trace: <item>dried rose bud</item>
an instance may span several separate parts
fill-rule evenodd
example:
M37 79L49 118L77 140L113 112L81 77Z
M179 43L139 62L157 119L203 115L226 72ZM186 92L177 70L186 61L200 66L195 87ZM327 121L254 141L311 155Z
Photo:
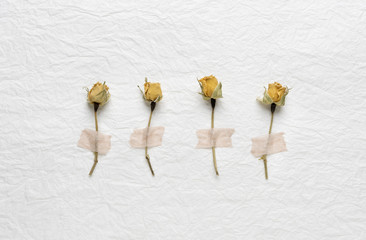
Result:
M109 100L110 96L109 89L105 82L103 84L99 82L95 83L88 93L88 101L92 104L97 103L101 106L103 105Z
M198 81L200 85L201 89L201 94L205 100L213 99L222 98L222 84L218 82L218 81L215 76L211 75L209 76L207 76L199 80Z
M268 84L268 91L266 88L262 98L257 98L257 100L264 104L271 104L273 103L277 105L278 106L284 106L285 104L285 99L289 91L288 87L287 86L283 86L279 83L275 82L271 84Z

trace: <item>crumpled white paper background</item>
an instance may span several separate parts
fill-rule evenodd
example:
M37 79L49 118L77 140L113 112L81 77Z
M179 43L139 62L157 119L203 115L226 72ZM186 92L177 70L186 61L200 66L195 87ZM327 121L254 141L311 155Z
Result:
M112 1L16 1L2 0L0 4L0 72L1 85L0 144L0 239L277 239L366 239L366 124L366 7L364 1L264 1ZM269 128L270 110L254 100L264 91L263 86L272 81L278 81L292 88L287 98L287 105L275 112L273 132L285 132L288 151L268 157L269 181L265 181L263 163L250 154L250 138L265 134ZM234 127L233 148L223 148L216 151L220 176L216 178L210 150L194 148L197 142L195 130L210 127L210 105L197 94L200 89L196 79L213 73L223 84L223 99L218 100L215 112L215 127ZM95 81L107 81L112 96L111 101L100 109L99 130L112 136L112 149L106 156L102 156L93 176L88 176L93 160L93 154L75 146L82 130L94 127L93 110L87 103L84 87L90 87ZM162 84L164 99L158 103L152 121L152 126L165 126L163 145L149 151L156 176L152 178L142 149L133 149L128 146L129 137L134 128L146 127L150 108L145 105L136 84L143 84L145 76Z

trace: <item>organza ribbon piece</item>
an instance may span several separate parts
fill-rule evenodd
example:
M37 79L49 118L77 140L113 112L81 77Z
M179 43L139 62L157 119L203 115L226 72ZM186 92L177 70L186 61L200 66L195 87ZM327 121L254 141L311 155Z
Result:
M200 129L196 131L196 134L198 138L198 142L196 148L203 148L222 147L232 147L232 144L231 137L235 131L234 129L230 128L212 128L210 129Z
M103 134L94 130L88 129L84 129L81 134L80 138L78 142L78 147L84 148L89 150L93 152L97 152L100 154L105 154L110 150L111 146L111 136L109 135Z
M141 148L150 147L154 147L162 145L162 140L165 128L161 126L157 126L159 127L152 127L140 129L134 129L134 130L130 137L130 146L134 148ZM147 134L148 131L148 136Z
M251 153L256 157L260 157L264 155L268 155L277 153L285 151L287 151L286 144L283 135L285 134L282 132L278 133L267 134L259 137L252 138L252 146Z

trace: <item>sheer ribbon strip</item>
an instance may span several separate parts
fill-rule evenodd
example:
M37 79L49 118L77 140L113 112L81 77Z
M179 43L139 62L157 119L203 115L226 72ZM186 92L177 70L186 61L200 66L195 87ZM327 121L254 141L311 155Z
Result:
M162 140L165 128L161 126L157 127L153 127L140 129L134 129L134 130L130 137L130 146L134 148L141 148L150 147L154 147L162 145ZM148 136L147 133L147 129L148 131Z
M196 134L198 138L198 142L196 148L203 148L222 147L232 147L232 142L231 137L235 131L234 129L230 128L212 128L210 129L200 129L196 131Z
M259 137L252 138L252 146L251 153L256 157L260 157L264 155L268 155L277 153L285 151L287 151L286 144L283 135L285 134L282 132L278 133L267 134Z
M109 135L103 134L94 130L88 129L84 129L81 134L80 138L77 145L82 148L87 149L93 152L97 152L100 154L105 154L110 150L111 146L111 136Z

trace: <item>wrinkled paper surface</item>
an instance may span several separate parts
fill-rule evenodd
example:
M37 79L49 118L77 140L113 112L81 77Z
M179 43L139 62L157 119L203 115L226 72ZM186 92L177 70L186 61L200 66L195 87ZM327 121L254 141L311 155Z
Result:
M117 240L122 239L227 240L366 240L366 113L366 4L364 0L340 1L260 0L234 1L172 1L150 0L128 1L65 0L55 1L21 1L1 0L0 5L0 99L0 240ZM251 154L251 138L268 132L271 115L269 106L263 106L255 100L273 80L291 87L284 107L277 108L274 117L273 132L284 132L288 151L268 157L269 181L265 180L263 163ZM232 137L233 147L215 149L220 177L215 176L212 159L212 151L195 149L197 141L196 130L211 127L211 105L202 99L197 79L214 74L222 84L223 99L217 99L215 111L215 128L236 128ZM88 176L95 155L76 146L82 129L95 127L93 106L87 103L85 87L91 87L96 81L105 82L110 87L111 101L98 109L99 132L111 135L112 149L101 157L92 178ZM165 126L163 144L148 151L155 174L152 178L143 150L129 147L129 139L134 128L147 126L151 107L145 103L137 86L143 87L145 76L151 82L160 82L164 97L156 106L150 126Z

